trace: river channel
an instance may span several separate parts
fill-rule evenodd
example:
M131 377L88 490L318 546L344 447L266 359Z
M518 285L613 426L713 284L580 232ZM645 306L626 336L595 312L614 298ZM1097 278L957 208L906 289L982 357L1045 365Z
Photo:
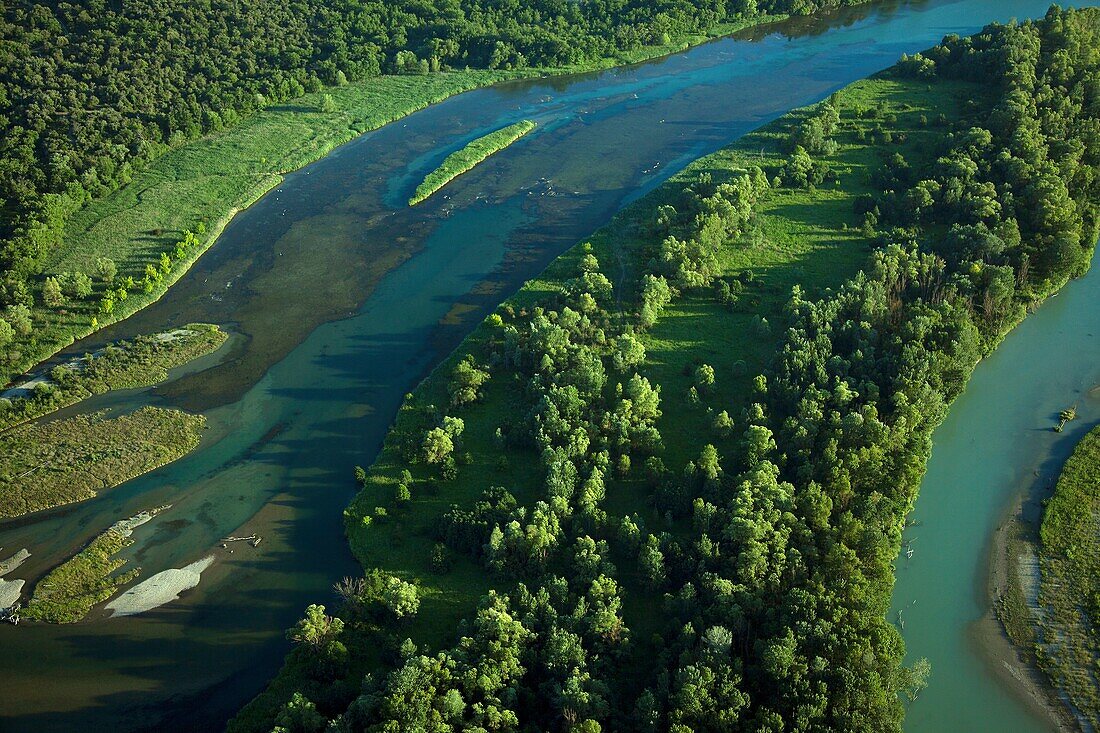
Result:
M78 408L124 410L149 403L200 411L208 417L209 433L193 454L86 502L0 524L0 547L33 553L17 575L32 583L115 521L156 505L173 506L137 530L124 556L146 576L214 555L198 587L169 605L140 616L113 620L100 611L76 625L0 627L0 732L216 730L273 675L288 647L283 633L309 602L330 600L333 581L359 571L343 537L341 511L353 494L352 466L370 464L403 398L489 311L565 249L609 220L614 212L695 159L798 106L808 104L952 33L971 33L990 21L1040 15L1047 0L932 0L880 3L815 19L800 19L709 43L661 60L599 73L503 84L457 96L359 138L296 173L230 223L217 243L160 302L73 348L84 352L106 341L199 320L223 324L234 336L217 356L156 389L111 393ZM1059 410L1097 362L1097 339L1087 349L1058 351L1039 322L1078 297L1088 302L1066 316L1077 329L1100 283L1094 276L1033 316L986 365L936 437L936 453L916 514L924 520L915 561L900 571L899 599L920 599L905 635L914 652L933 661L933 684L913 708L908 730L1043 730L985 673L965 639L965 627L981 610L974 582L983 547L1023 462L1043 457L1012 425L1044 428L1043 411ZM413 209L403 204L421 177L467 141L522 118L538 121L538 129ZM220 537L255 533L264 537L262 546L221 549ZM997 708L998 722L960 716ZM1019 342L1036 370L1007 353ZM1006 366L984 387L997 359ZM971 475L989 462L989 480ZM970 453L965 479L956 473Z

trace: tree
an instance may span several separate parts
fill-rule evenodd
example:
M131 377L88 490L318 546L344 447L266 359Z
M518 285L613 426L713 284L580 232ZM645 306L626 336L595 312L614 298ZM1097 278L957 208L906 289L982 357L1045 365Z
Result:
M713 367L704 363L695 370L694 377L695 386L703 393L709 393L712 389L715 383L715 371Z
M322 95L319 105L319 111L323 113L331 113L335 112L337 108L334 100L331 94L327 94Z
M75 272L73 273L66 273L62 279L63 287L63 292L71 297L82 299L86 298L91 295L93 290L91 278L86 274L82 272Z
M430 464L441 464L451 457L454 450L454 444L450 435L443 428L435 427L426 433L421 446L421 453L424 460Z
M27 336L32 332L33 324L30 310L26 305L20 304L8 306L4 313L4 318L11 326L17 335L22 336Z
M639 568L648 587L652 590L660 588L666 580L665 561L664 555L660 549L657 537L653 535L648 535L641 547L639 553Z
M342 620L325 614L325 609L323 605L312 604L307 607L305 615L296 625L287 632L287 638L297 643L307 645L315 650L324 647L328 642L341 634L345 625Z
M490 378L489 372L479 368L474 361L473 357L468 355L456 365L452 373L448 388L450 393L452 406L459 406L477 401L481 396L480 389Z
M315 704L300 693L296 691L275 718L275 726L271 733L322 733L329 721L317 711Z
M13 340L15 336L15 330L7 320L0 319L0 347L5 346Z
M62 306L65 302L59 282L55 277L47 277L44 283L42 293L44 303L48 306L56 308Z
M712 483L716 481L722 472L718 453L714 445L709 443L703 446L699 457L696 462L696 469L699 475L705 482Z
M100 257L95 261L94 268L95 275L103 282L109 284L113 282L117 274L117 265L112 259L105 257Z
M919 695L927 686L931 671L931 665L928 659L922 657L915 662L911 668L901 668L901 687L907 698L911 701L915 701Z

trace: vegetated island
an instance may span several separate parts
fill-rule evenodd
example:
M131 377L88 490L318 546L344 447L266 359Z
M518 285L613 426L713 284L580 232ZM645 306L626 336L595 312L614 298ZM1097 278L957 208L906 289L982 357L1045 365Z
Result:
M1065 464L1042 514L1037 536L1019 521L1010 522L1003 530L1011 534L1007 546L994 548L1006 565L998 574L1004 587L996 600L997 617L1025 657L1043 672L1067 709L1067 714L1082 730L1100 727L1100 692L1095 681L1100 670L1100 512L1100 428L1095 428L1082 439Z
M91 498L100 490L113 487L181 457L198 446L206 418L177 410L148 406L124 416L110 417L105 411L42 423L29 422L105 391L153 385L167 378L169 370L216 351L226 340L227 334L212 324L189 324L179 329L119 342L60 365L22 385L7 390L0 399L0 518L11 517Z
M162 296L214 242L231 218L277 185L284 174L316 160L351 139L453 95L503 80L597 70L663 56L741 29L839 5L859 5L869 0L762 0L676 9L642 5L625 14L605 0L579 6L553 6L518 21L510 9L490 9L464 1L456 11L429 3L394 14L378 3L337 10L319 0L273 9L243 4L195 6L174 14L143 6L109 7L91 17L73 5L8 4L0 17L10 42L0 95L12 102L6 120L0 195L8 204L0 236L0 385L102 326L121 320ZM177 36L192 54L165 53L160 39ZM198 76L188 66L194 53L214 61ZM103 98L103 89L133 89L141 93ZM365 11L383 25L366 27L359 21ZM144 68L166 68L166 75L149 78ZM233 33L210 36L211 27L236 29ZM42 55L41 49L64 47L64 53Z
M507 147L537 127L535 121L523 120L471 141L461 149L447 156L440 166L426 176L407 203L413 206L425 200L456 177L470 170L490 156Z
M206 422L205 417L176 410L146 406L128 415L109 417L105 412L22 426L0 433L0 520L92 498L100 491L111 488L180 458L198 446Z
M391 726L663 731L757 729L901 730L903 699L917 696L930 671L926 662L904 669L901 633L886 619L905 517L915 500L935 429L979 360L1036 304L1087 269L1096 237L1100 195L1092 161L1100 160L1094 107L1061 103L1088 95L1100 69L1090 49L1100 43L1100 11L1052 11L1040 21L990 27L970 38L952 37L810 110L794 113L691 167L621 213L589 242L566 253L494 314L406 400L374 466L355 471L363 489L344 514L350 544L368 573L337 584L342 603L334 614L315 604L288 634L297 644L276 680L229 725L232 732L286 728L379 731Z
M40 417L98 394L113 390L151 386L168 378L168 371L216 351L227 340L227 334L216 325L193 323L173 330L114 343L97 352L89 353L52 368L47 375L41 375L0 393L0 431Z
M97 537L76 555L49 572L36 586L29 602L19 611L21 618L57 623L72 623L82 620L94 606L108 599L120 587L136 578L141 571L138 567L121 574L115 574L126 562L113 556L132 542L131 535L135 528L147 522L166 507L160 507L117 522Z

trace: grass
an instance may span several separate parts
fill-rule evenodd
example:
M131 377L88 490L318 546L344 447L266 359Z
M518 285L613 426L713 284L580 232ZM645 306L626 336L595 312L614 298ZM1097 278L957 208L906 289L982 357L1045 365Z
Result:
M98 536L78 554L53 570L38 583L31 599L21 613L25 618L54 623L72 623L82 620L94 606L107 600L118 588L134 579L139 571L134 569L120 575L113 574L126 563L112 556L133 542L124 533L112 528Z
M1096 428L1083 438L1066 464L1045 510L1040 529L1040 559L1041 575L1039 601L1043 611L1039 632L1040 640L1036 650L1040 665L1058 688L1066 693L1081 718L1093 729L1100 727L1100 428Z
M570 67L511 70L455 70L420 76L380 76L342 87L328 88L267 109L222 132L214 133L171 150L134 176L130 183L78 210L67 223L63 244L49 257L43 273L91 272L96 259L106 257L117 262L120 277L140 281L148 264L154 264L188 232L203 228L197 245L172 262L170 272L149 292L136 289L107 316L96 309L106 287L99 282L89 298L69 300L62 308L47 308L36 298L33 332L5 346L0 365L0 383L5 383L65 347L107 325L123 319L160 298L214 242L231 219L281 182L283 175L307 165L354 138L459 93L505 80L587 72L635 63L679 52L702 42L760 24L782 20L787 16L758 15L714 27L704 34L688 35L662 45L647 46ZM334 111L320 112L324 96L332 96Z
M91 498L99 491L105 490L180 458L199 444L205 418L175 410L146 407L128 415L110 419L103 413L17 427L0 435L0 518L13 517Z
M472 169L486 158L507 147L537 127L535 121L523 120L473 140L461 149L447 156L439 167L427 175L409 200L409 206L413 206L425 200L456 177Z
M226 340L227 334L213 324L189 324L181 328L160 334L138 337L131 342L119 341L98 352L86 354L52 370L50 380L39 384L29 395L11 400L0 399L0 431L40 417L98 394L113 390L150 386L168 378L168 371L217 350Z
M921 119L958 118L965 100L976 92L971 85L937 82L933 87L910 81L876 78L854 83L835 96L841 119L835 155L822 158L839 177L839 183L814 189L774 188L756 206L756 229L719 252L719 276L748 281L744 294L732 308L719 303L708 293L687 293L671 302L654 328L642 336L649 357L643 374L662 387L662 417L657 425L666 444L663 460L675 472L697 456L700 435L711 435L716 447L730 449L740 436L722 437L713 428L714 415L724 410L735 416L753 399L752 379L768 367L783 336L784 309L796 284L810 297L816 297L850 279L866 262L873 243L862 233L852 207L857 197L872 191L869 175L883 164L885 154L901 153L915 168L926 162L939 131L923 125ZM655 193L636 211L626 212L623 224L603 230L592 239L601 263L632 247L633 232L642 229L655 207L675 199L676 192L703 173L710 173L716 183L743 169L757 165L773 176L784 157L780 149L788 127L802 113L796 113L749 135L730 148L696 162ZM715 386L696 403L690 396L695 368L705 362L716 370ZM865 136L885 118L896 142L880 145L860 140L860 130ZM877 110L876 118L864 118L864 110Z

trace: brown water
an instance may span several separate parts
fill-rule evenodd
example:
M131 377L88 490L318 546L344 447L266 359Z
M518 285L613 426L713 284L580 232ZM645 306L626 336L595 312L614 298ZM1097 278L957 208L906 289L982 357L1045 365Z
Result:
M83 351L104 341L197 320L224 324L237 335L217 366L187 374L160 388L97 397L94 406L121 409L148 402L200 410L209 417L210 433L193 455L87 502L0 525L0 548L28 548L34 555L14 576L34 580L118 519L162 503L174 506L137 531L127 555L145 576L215 554L200 586L177 602L137 618L107 619L95 611L87 622L69 626L23 625L0 628L0 731L205 730L218 727L271 677L287 648L282 632L308 602L329 599L332 582L357 570L343 537L340 514L353 492L350 467L372 460L403 396L492 308L564 249L608 220L617 209L692 161L794 107L806 104L934 42L947 32L969 32L991 20L1044 12L1045 2L969 0L961 2L886 3L715 42L660 61L595 74L507 84L458 96L358 139L296 174L232 222L214 248L158 303L76 347ZM518 119L535 119L540 128L411 210L402 204L423 175L466 141ZM257 532L265 538L259 548L220 549L219 537Z

